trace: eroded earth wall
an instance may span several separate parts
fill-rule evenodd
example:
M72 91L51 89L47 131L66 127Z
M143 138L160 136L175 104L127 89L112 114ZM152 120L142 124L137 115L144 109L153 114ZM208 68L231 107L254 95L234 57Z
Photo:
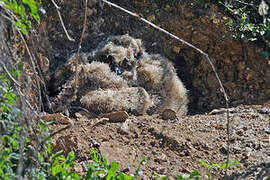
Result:
M196 4L189 1L154 1L146 0L142 1L134 0L113 0L111 1L127 9L137 13L141 13L146 19L171 32L183 39L193 44L207 53L212 60L230 98L230 105L249 104L261 104L270 100L270 61L261 56L261 52L265 49L257 43L244 43L224 37L226 28L224 24L227 22L228 18L222 12L217 5L209 3ZM179 75L189 91L190 101L190 112L206 111L215 108L224 107L225 102L221 91L212 69L206 60L199 53L139 21L135 18L103 3L92 0L88 5L87 27L85 36L83 40L82 47L82 52L88 52L94 49L100 42L105 40L110 35L130 34L130 35L143 40L147 51L154 53L159 53L173 61L177 69ZM75 38L75 42L68 41L65 35L57 15L56 9L50 1L44 3L43 5L46 12L42 17L41 23L39 29L41 36L41 41L40 46L44 46L43 56L46 56L50 61L50 73L54 72L58 66L62 64L76 50L83 26L84 6L84 1L72 0L63 0L57 2L60 7L63 20L71 37Z

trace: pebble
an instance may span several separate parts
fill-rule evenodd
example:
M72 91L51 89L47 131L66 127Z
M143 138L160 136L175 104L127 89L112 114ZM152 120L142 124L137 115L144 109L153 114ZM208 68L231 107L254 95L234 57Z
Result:
M117 123L118 122L122 122L126 121L126 119L130 116L126 113L128 112L123 111L120 111L116 112L109 113L103 114L101 114L100 117L104 118L108 118L109 120L109 122Z
M175 111L174 111L170 109L166 109L162 112L162 116L161 114L163 120L170 120L177 119L177 117Z
M119 129L119 133L122 134L129 134L130 133L129 122L130 121L125 121L121 126Z
M219 150L221 153L227 155L228 152L226 148L225 147L221 147Z
M267 134L270 134L270 128L265 127L264 129L263 127L263 131Z
M237 135L242 136L244 132L244 130L242 129L238 129L236 132Z

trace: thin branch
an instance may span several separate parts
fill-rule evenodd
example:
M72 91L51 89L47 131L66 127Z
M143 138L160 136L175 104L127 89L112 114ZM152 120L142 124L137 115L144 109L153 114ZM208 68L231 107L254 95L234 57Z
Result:
M100 0L102 1L110 6L112 6L133 16L147 24L164 33L186 45L194 49L203 55L206 59L210 65L215 74L216 78L218 82L226 102L227 116L227 133L228 137L227 142L227 151L228 149L226 168L226 176L227 174L227 168L229 161L229 154L230 146L229 148L230 142L229 143L230 138L230 134L229 129L230 129L229 112L229 98L220 79L214 66L207 53L196 47L190 43L187 42L177 36L158 26L150 22L142 17L136 13L134 13L119 6L106 0Z
M78 62L81 46L82 42L85 32L86 28L87 16L87 11L88 7L87 9L88 0L85 0L85 10L84 17L83 28L80 39L78 46L77 53L76 52L76 57L75 62L76 60L75 69L75 95L77 94L77 90L78 76Z
M21 87L21 86L11 75L8 71L4 63L2 61L1 63L3 66L5 71L15 84L16 86L15 85L16 93L17 91L19 98L20 96L20 101L21 99L22 103L28 104L27 105L36 116L36 117L40 117L39 116L36 112L34 108L32 106L27 100L23 93L22 93L20 89ZM6 41L3 41L6 43L4 43L6 47L8 50L9 56L15 59L12 54L8 45Z
M20 31L17 32L20 34L21 39L22 39L27 51L30 58L30 59L34 73L36 78L38 90L39 92L39 99L40 105L39 105L40 107L39 108L41 109L41 105L43 104L42 101L41 89L39 81L40 78L36 77L38 76L38 74L36 70L36 66L34 60L34 59L30 50L28 46L24 37Z
M56 4L54 0L51 0L54 5L56 8L56 9L60 9L60 7Z
M30 50L27 44L25 39L20 30L16 31L18 32L21 38L22 39L27 51L29 55L32 66L34 73L38 88L39 94L40 108L41 110L42 99L41 94L41 90L39 80L38 76L37 78L38 73L36 71L34 59ZM10 21L14 24L15 28L16 26L14 22L18 21L18 19L12 11L5 9L7 13L8 14L9 14L11 18L14 18ZM6 45L9 50L8 44L7 46L7 42L6 44ZM3 16L6 17L8 16ZM12 54L11 55L12 57Z
M60 11L60 7L53 1L55 0L51 0L55 7L57 11L58 16L60 20L61 24L68 39L68 40L72 41L76 41L74 39L70 37L65 27L62 17Z
M6 67L4 63L0 62L2 65L4 70L12 81L18 86L20 87L21 86L18 81L15 80L10 73Z
M74 125L72 124L70 124L54 132L47 137L42 141L41 145L47 141L49 139L53 137L57 134L59 134L59 133L68 129Z

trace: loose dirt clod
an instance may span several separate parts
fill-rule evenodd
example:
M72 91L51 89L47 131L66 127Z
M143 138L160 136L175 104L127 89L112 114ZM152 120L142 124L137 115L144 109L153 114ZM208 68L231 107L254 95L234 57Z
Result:
M172 120L177 119L177 115L176 115L175 111L174 111L170 109L165 109L162 113L162 119L167 120Z
M114 122L115 123L119 122L123 122L130 116L126 113L128 112L123 111L120 111L116 112L109 113L103 114L101 114L100 117L104 118L108 118L110 122Z

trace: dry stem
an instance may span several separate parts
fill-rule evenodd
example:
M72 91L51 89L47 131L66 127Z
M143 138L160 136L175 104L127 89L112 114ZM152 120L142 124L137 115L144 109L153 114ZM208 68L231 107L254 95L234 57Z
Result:
M85 0L85 10L84 17L83 28L80 39L78 46L77 53L76 52L76 57L75 62L76 60L75 69L75 97L77 93L77 89L78 73L78 62L81 46L81 45L84 35L86 29L87 11L88 7L87 9L88 0Z
M66 29L60 12L60 7L56 4L54 0L51 0L55 7L57 11L58 16L60 20L61 24L68 39L68 40L72 41L76 41L74 39L70 37Z
M4 63L0 62L2 65L4 70L12 81L18 86L20 87L21 86L18 81L15 80L10 73L6 67Z

